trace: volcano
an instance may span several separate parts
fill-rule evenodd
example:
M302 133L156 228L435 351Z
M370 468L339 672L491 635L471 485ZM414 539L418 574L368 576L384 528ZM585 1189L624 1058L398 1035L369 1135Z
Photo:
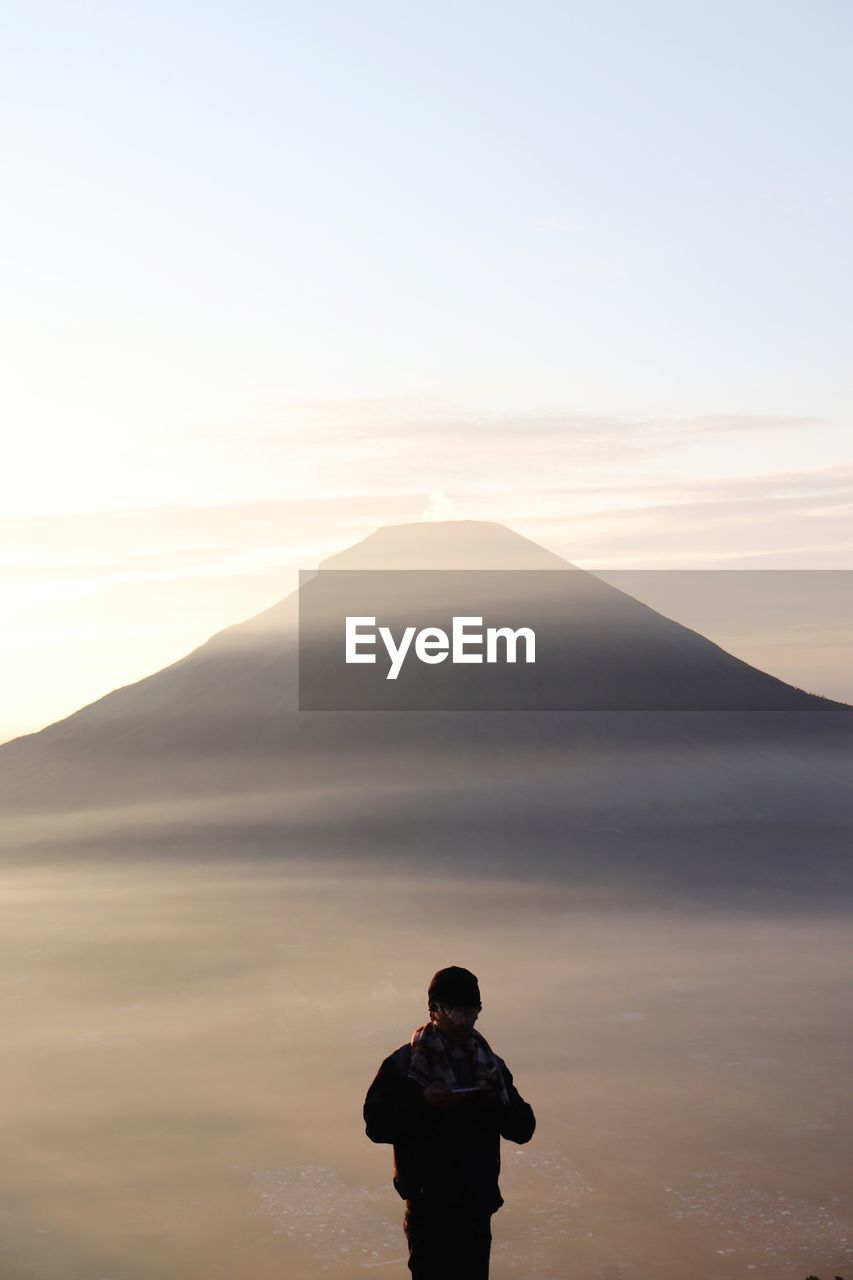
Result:
M54 725L0 748L6 848L21 857L55 854L277 856L396 859L398 864L451 869L460 862L511 875L523 868L665 893L735 885L750 898L819 892L843 897L851 891L847 853L853 818L849 795L853 710L793 688L499 524L466 521L386 527L320 564L319 571L421 572L433 583L449 570L487 571L537 585L525 602L531 622L555 640L541 675L560 710L508 705L497 709L384 710L300 710L298 679L299 597L313 582L251 620L229 628L172 666L107 695ZM414 601L428 618L435 600ZM493 680L510 680L505 668Z

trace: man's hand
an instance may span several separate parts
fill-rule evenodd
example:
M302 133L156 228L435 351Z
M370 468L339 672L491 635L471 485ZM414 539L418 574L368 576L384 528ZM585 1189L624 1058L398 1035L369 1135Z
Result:
M500 1105L500 1097L497 1073L492 1071L487 1074L483 1083L477 1096L483 1106L493 1109L497 1109Z
M434 1083L427 1086L424 1090L424 1100L431 1106L437 1109L444 1109L458 1102L458 1096L453 1094L451 1088L443 1083Z

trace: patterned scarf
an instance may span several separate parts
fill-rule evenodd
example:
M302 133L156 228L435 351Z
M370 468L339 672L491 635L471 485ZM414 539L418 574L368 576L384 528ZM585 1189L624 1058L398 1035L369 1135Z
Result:
M432 1021L414 1030L411 1042L412 1049L408 1076L423 1088L433 1083L445 1083L451 1088L458 1087L458 1081L452 1066L451 1059L468 1059L471 1063L476 1084L480 1088L486 1087L491 1075L497 1088L500 1101L506 1105L508 1101L507 1091L499 1064L488 1043L480 1033L473 1029L465 1041L454 1044L446 1040Z

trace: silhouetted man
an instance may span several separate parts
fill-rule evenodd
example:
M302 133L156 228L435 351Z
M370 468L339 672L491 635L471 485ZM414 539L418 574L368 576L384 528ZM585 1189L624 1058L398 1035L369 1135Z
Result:
M527 1143L536 1128L533 1112L514 1087L511 1072L473 1026L482 1008L477 978L467 970L454 966L436 972L428 991L430 1021L414 1031L411 1041L384 1060L368 1092L364 1108L367 1135L375 1142L394 1143L394 1186L406 1203L404 1225L413 1280L487 1280L491 1239L490 1217L503 1203L498 1184L501 1136L517 1143Z

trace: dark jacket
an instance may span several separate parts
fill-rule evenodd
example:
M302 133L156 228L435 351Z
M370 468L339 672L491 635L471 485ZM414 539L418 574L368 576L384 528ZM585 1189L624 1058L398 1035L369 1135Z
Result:
M424 1196L448 1199L477 1214L492 1214L503 1202L498 1185L501 1136L519 1144L529 1141L536 1127L533 1112L514 1087L512 1076L505 1063L498 1057L508 1096L508 1103L493 1108L474 1098L450 1109L438 1110L424 1101L423 1089L408 1076L411 1047L407 1043L383 1061L365 1099L364 1114L367 1135L373 1142L394 1144L394 1187L406 1201Z

